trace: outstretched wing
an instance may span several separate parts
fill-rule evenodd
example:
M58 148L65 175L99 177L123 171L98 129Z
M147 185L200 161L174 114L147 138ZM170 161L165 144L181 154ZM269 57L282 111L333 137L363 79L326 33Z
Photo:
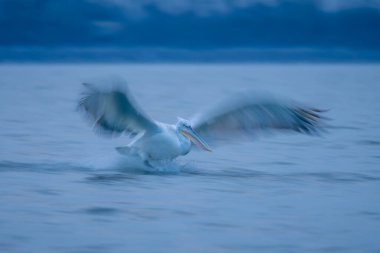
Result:
M280 101L273 98L265 97L258 97L251 94L238 96L228 101L227 101L197 115L191 120L193 128L203 137L208 141L212 143L223 141L230 141L240 137L244 137L257 136L257 134L275 130L288 130L313 135L317 134L323 130L321 120L324 118L321 116L322 110L306 107L289 102Z
M152 132L160 130L157 123L148 117L134 102L130 93L125 85L120 85L110 88L99 88L92 84L83 83L85 90L78 104L78 109L84 111L86 115L94 125L95 132L109 136L117 136L123 133L133 136L141 132Z

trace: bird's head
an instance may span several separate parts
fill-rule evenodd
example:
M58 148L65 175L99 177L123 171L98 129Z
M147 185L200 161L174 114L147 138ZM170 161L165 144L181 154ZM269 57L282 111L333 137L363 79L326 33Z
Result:
M178 121L176 125L177 131L181 134L187 138L196 145L203 150L211 152L211 148L209 146L195 131L192 127L190 122L188 120L181 118L178 117Z

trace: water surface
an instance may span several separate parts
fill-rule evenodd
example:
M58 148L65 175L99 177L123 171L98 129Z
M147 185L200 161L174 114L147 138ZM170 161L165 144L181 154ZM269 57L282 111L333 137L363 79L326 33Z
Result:
M124 65L0 65L0 200L0 252L242 252L379 252L380 216L380 84L380 65L258 65L254 64L234 65ZM330 110L327 115L332 119L328 133L320 137L297 135L278 135L259 138L251 142L233 144L214 149L211 154L194 152L170 165L163 171L155 172L144 170L139 162L119 156L114 150L115 146L125 144L128 140L124 138L108 140L96 136L75 109L81 88L80 82L116 74L127 79L130 87L140 105L155 119L174 124L177 116L187 118L203 108L233 93L247 90L264 91Z

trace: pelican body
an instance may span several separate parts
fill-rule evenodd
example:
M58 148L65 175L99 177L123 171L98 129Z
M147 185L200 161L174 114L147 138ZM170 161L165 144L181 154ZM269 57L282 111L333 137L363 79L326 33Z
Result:
M136 136L127 146L115 148L122 154L134 156L138 156L143 160L146 165L151 166L149 161L166 160L172 160L179 156L183 156L189 153L192 147L191 139L193 139L195 144L202 149L209 151L211 150L204 140L193 130L189 122L185 119L179 118L176 125L163 124L159 124L157 130L153 132L145 132Z
M119 80L110 87L99 87L92 84L84 83L85 89L79 102L78 106L92 123L95 131L101 135L113 137L125 134L132 138L128 145L115 148L118 152L124 155L140 157L146 166L152 167L151 162L155 161L172 160L179 156L187 155L195 147L205 151L211 151L208 141L214 144L227 143L233 139L241 137L245 139L250 136L273 130L298 132L313 135L317 134L322 130L321 117L321 110L280 101L266 97L258 97L249 93L227 100L222 103L196 115L190 120L179 118L175 125L167 124L153 120L138 107L127 88L125 82Z

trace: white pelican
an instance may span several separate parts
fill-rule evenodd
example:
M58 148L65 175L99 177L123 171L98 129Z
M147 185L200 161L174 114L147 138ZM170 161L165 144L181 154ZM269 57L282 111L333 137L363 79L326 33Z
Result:
M84 83L85 89L77 107L83 111L94 124L95 131L110 137L125 134L129 135L132 139L128 145L115 148L119 153L134 156L139 156L146 166L152 167L151 161L173 160L174 158L188 154L194 145L205 151L212 151L206 140L216 144L221 141L228 141L238 137L246 137L270 130L290 130L311 135L319 133L322 129L320 110L302 106L292 103L280 102L272 98L258 97L248 93L231 99L197 115L190 120L179 118L175 125L167 124L153 120L137 106L125 84L114 86L110 88L98 87L92 84Z

